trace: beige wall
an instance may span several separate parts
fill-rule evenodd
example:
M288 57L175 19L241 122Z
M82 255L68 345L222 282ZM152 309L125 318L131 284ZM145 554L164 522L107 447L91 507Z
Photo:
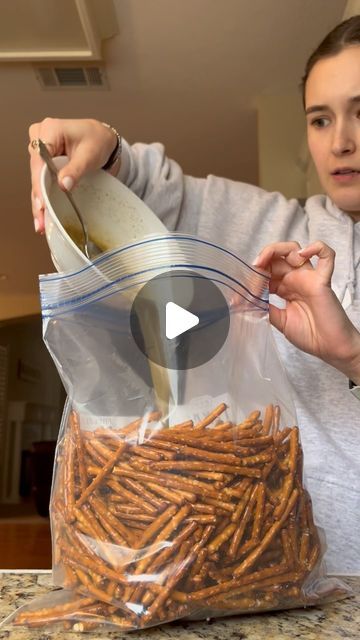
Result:
M0 321L15 318L36 314L40 314L40 303L39 294L35 295L27 294L20 295L4 294L0 296Z
M256 101L258 112L258 139L259 161L259 185L263 188L270 191L280 191L287 197L306 198L306 168L303 163L307 161L307 155L304 149L305 123L300 93L271 96L271 95L259 97Z

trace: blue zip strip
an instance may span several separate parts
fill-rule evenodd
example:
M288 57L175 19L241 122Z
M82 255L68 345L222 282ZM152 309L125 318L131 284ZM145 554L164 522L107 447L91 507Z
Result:
M198 238L195 238L190 235L177 235L175 236L164 236L152 238L128 245L124 247L114 250L96 258L93 262L94 265L100 264L114 256L130 249L142 246L151 243L168 240L186 240L190 242L194 242L215 248L224 253L229 255L258 275L270 281L270 276L258 271L253 267L249 265L235 254L228 250L220 246ZM71 276L72 277L80 274L92 268L93 265L86 265L86 266L77 271L75 271L65 275L59 274L51 274L41 275L39 279L45 279L54 281L63 279L63 278Z
M232 287L228 284L220 280L216 279L212 279L212 281L227 287L232 291L248 302L252 306L257 309L263 311L268 311L268 300L261 300L264 304L264 306L261 306L250 300L241 293ZM79 302L74 308L82 307L86 307L94 303L100 301L117 294L133 288L136 284L133 284L113 292L106 293L95 300L90 300L82 305L82 298L74 299ZM50 318L55 316L53 315L63 315L67 313L67 311L60 311L56 314L52 313L44 313L44 310L51 309L55 309L59 308L65 304L61 303L56 305L51 305L42 307L42 318ZM144 284L148 282L148 280L144 280L139 283L137 281L136 286L140 284ZM198 275L193 277L204 279L204 277Z
M151 267L151 268L123 276L116 280L112 281L97 289L77 298L73 298L69 300L54 304L56 309L57 308L70 305L80 301L85 301L90 297L95 296L102 291L104 291L115 284L117 284L130 278L134 278L142 275L146 273L157 271L160 267ZM183 268L192 269L201 269L205 271L210 271L228 279L243 289L252 297L261 302L266 304L268 300L259 297L255 295L240 282L224 273L219 270L210 267L206 267L199 265L180 264L161 265L161 269ZM43 307L45 309L51 309L54 305L48 304ZM42 297L46 297L44 294Z

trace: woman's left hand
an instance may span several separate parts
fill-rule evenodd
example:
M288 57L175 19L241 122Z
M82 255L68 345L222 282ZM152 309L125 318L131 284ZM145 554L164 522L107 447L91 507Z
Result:
M336 367L351 377L351 372L355 369L358 373L360 364L360 335L347 316L331 287L331 277L334 269L335 253L330 247L322 242L316 241L302 250L297 242L280 242L266 246L256 259L254 266L271 271L270 286L270 293L274 293L287 301L285 310L270 304L270 321L292 343L297 347L320 358ZM312 266L309 259L316 255L318 259L316 267Z

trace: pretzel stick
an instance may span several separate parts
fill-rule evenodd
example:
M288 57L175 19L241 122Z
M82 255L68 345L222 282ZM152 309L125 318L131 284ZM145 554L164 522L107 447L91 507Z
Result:
M70 428L75 438L75 446L77 454L77 458L79 471L81 490L84 491L87 485L87 476L85 463L84 458L84 454L79 421L78 416L75 411L71 411L69 420L70 422Z
M105 528L105 524L109 527L109 531L115 530L115 535L112 531L111 534L115 542L123 546L125 540L127 544L131 546L133 543L133 537L131 533L107 508L101 500L93 494L89 499L90 504L94 509L97 516L100 520Z
M155 470L150 473L141 472L135 469L131 471L121 466L116 466L113 471L115 475L121 475L119 476L134 478L140 481L145 480L153 483L157 481L162 482L166 485L176 489L187 490L197 494L216 498L219 493L215 490L210 488L208 484L197 480L176 476L176 478L173 474L167 473L162 473Z
M217 523L217 519L216 515L206 514L193 514L186 519L186 522L196 522L200 524L215 524Z
M254 450L249 447L244 447L235 442L227 442L214 440L214 437L204 437L200 439L197 437L184 436L172 433L170 430L169 433L158 438L157 440L157 434L154 435L154 445L156 448L169 449L179 454L189 453L189 448L195 448L196 451L199 451L197 458L201 455L199 450L203 449L207 452L223 453L227 453L239 456L251 454ZM220 461L219 460L216 456L216 461ZM204 451L202 455L206 455Z
M318 545L314 545L314 546L311 551L310 555L307 561L307 567L308 571L312 571L313 570L315 566L319 556L320 550Z
M287 504L287 502L292 491L294 482L294 477L292 473L289 473L285 478L282 486L280 495L278 497L278 502L279 504L275 507L274 512L274 518L279 519L283 514Z
M242 585L243 586L236 587L235 586L233 590L229 589L227 596L230 597L235 597L233 596L244 593L251 593L252 591L256 591L261 590L266 587L274 587L274 579L272 575L271 577ZM286 583L297 582L303 577L303 573L295 571L289 571L283 574L276 577L276 584L282 584Z
M215 514L215 507L211 505L203 504L198 502L192 505L192 507L194 512L204 513Z
M223 413L226 409L227 408L225 403L221 403L209 414L204 418L194 425L194 429L199 430L204 428L211 424L217 417Z
M93 439L89 444L103 459L105 463L113 457L115 451L119 447L119 440L110 444L115 444L115 449L109 446L110 442L111 441L107 440L105 445L102 441ZM121 440L120 444L124 444Z
M121 443L117 449L115 453L108 461L91 483L81 495L77 502L77 506L81 506L93 492L100 484L103 480L112 470L121 455L127 447L126 443Z
M290 440L289 463L289 467L290 473L295 474L297 463L298 451L299 443L298 432L298 428L294 427L291 432L290 436Z
M108 504L108 509L116 515L121 516L121 515L128 516L136 515L137 516L142 516L151 518L153 516L146 516L144 513L143 515L141 509L137 506L133 505L129 503L123 504L125 503L119 504L111 504L112 503Z
M151 515L156 515L158 509L154 505L150 503L145 499L132 492L125 488L122 483L112 479L107 479L107 486L113 490L121 496L121 502L125 498L137 506L143 511Z
M254 436L248 437L248 433L247 435L239 439L239 445L244 446L257 447L265 445L271 445L274 443L274 439L272 435L268 435L260 436L254 434Z
M258 541L260 536L261 528L264 516L265 502L265 487L263 483L259 483L258 488L257 495L257 499L254 517L254 521L253 528L251 536L253 540Z
M279 405L275 405L274 407L273 418L274 433L276 434L278 432L280 424L280 409Z
M189 470L185 472L188 476L212 481L217 488L222 488L227 478L232 477L232 475L220 473L213 471L208 472L204 471Z
M278 463L278 459L275 453L272 458L266 463L262 470L262 477L263 481L266 481L275 464ZM269 495L268 492L268 487L266 487L267 495Z
M173 447L172 447L167 443L161 441L157 441L154 443L150 440L150 444L146 442L140 446L144 452L149 450L158 454L161 459L166 459L171 460L176 457L176 452Z
M249 487L251 494L249 499L247 503L245 503L245 507L242 519L239 524L235 523L235 526L228 551L228 555L231 559L235 559L237 552L245 531L245 529L250 520L251 515L257 498L258 486L252 487L254 488Z
M223 434L223 440L226 441L230 440L235 441L239 440L239 442L244 439L248 439L252 437L257 437L261 435L262 427L262 421L252 421L254 422L239 425L234 427L231 431L227 431L227 432ZM212 436L218 440L220 436L216 435Z
M248 584L260 582L269 577L272 579L276 576L284 574L288 571L286 563L282 562L280 564L237 577L233 577L229 580L222 582L217 585L210 586L190 593L185 593L177 592L173 594L173 598L181 602L185 602L203 600L214 597L220 594L228 594L236 589Z
M299 555L298 529L296 519L296 515L293 511L289 516L288 525L288 530L290 541L291 546L293 553L294 559L294 563L297 563Z
M239 576L247 572L250 567L254 564L273 539L275 535L281 528L288 517L296 502L299 494L298 490L294 488L285 511L281 519L275 522L265 535L262 541L255 549L234 571L234 576Z
M300 564L306 568L308 568L307 565L307 560L309 553L310 535L310 531L306 530L301 534L300 547L299 560Z
M199 458L203 460L222 463L229 464L233 464L237 465L241 463L239 457L230 453L216 453L209 450L198 449L192 446L184 445L182 446L177 446L176 453L192 458ZM206 441L203 444L204 449L209 444L211 447L211 444Z
M194 425L193 420L188 420L170 427L172 432L185 430L186 431L190 430L192 429Z
M102 429L103 435L115 435L116 438L131 434L133 432L138 430L138 428L145 424L156 422L160 420L162 416L161 412L157 411L154 411L147 414L141 418L134 420L124 427L112 429ZM96 430L96 435L99 435L99 430Z
M193 580L196 575L198 575L205 561L207 554L207 550L204 546L199 552L198 556L193 564L191 569L186 580L185 588L188 590L190 589L193 583Z
M96 539L103 541L107 541L107 537L106 533L94 516L91 513L90 514L88 508L85 513L83 509L78 509L76 506L74 509L74 514L76 518L77 524L82 525L89 534Z
M281 538L284 552L284 556L289 567L292 567L294 564L294 559L291 545L290 538L288 531L285 528L281 530Z
M140 446L132 446L131 449L131 453L150 460L161 461L162 457L160 453L159 453L155 450L153 448Z
M136 548L142 548L150 539L156 535L164 524L171 518L175 515L176 511L176 506L171 505L153 521L153 523L148 527L144 533L136 543Z
M75 502L75 487L74 468L75 448L74 441L71 435L67 434L65 437L64 446L64 495L65 515L67 522L71 523L73 520L73 513Z
M237 522L240 518L244 511L250 497L252 490L252 485L248 486L245 492L239 502L234 512L233 513L231 518L232 522Z
M218 510L216 511L223 511L232 513L236 510L236 505L232 503L223 501L221 500L217 500L207 496L206 495L203 499L205 503L206 503L213 506Z
M14 621L14 625L29 624L33 622L40 622L43 620L48 621L58 617L70 614L80 610L90 604L95 602L93 598L89 597L77 597L76 599L64 604L54 606L33 611L27 611L18 613Z
M102 467L106 462L106 458L103 457L97 450L90 441L85 441L84 447L87 454L88 465L87 465L89 468L89 456L93 461L98 464Z
M144 482L143 485L148 486L153 492L157 493L164 498L169 502L179 504L177 505L182 505L185 501L194 502L196 501L196 495L192 493L186 491L180 490L169 490L164 487L159 485L154 482Z
M155 495L144 487L143 484L139 483L136 481L129 478L123 478L122 483L127 487L132 490L137 494L145 498L149 503L155 507L157 511L163 510L168 504L163 500L161 500Z
M266 407L263 421L263 425L262 432L264 435L268 435L270 432L272 426L274 414L274 408L272 404L270 404Z
M216 552L233 534L236 528L236 523L231 523L226 526L226 528L209 543L208 548L209 553L212 554Z
M165 461L153 463L152 469L159 470L192 470L217 471L255 477L261 477L261 469L234 466L223 464L219 464L202 461L174 460L176 461Z
M115 508L110 505L108 508L110 512L124 522L139 523L152 523L155 517L145 514L133 513L127 514L122 511L119 511Z

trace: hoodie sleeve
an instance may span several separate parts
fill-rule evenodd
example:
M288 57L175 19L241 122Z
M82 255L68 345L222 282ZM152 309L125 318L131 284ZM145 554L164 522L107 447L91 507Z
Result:
M205 187L205 180L184 175L182 170L178 163L166 156L164 145L160 143L147 144L137 143L131 145L123 140L122 160L118 178L140 198L146 203L149 207L161 220L170 231L185 230L189 233L197 233L199 209Z
M266 244L282 240L295 239L303 245L308 239L307 218L304 210L296 199L287 200L283 195L277 192L270 193L256 186L215 176L209 175L205 178L196 178L185 175L178 163L167 156L163 145L159 143L147 144L138 143L131 145L125 142L121 166L118 178L149 206L169 230L195 235L214 242L234 251L249 263Z

